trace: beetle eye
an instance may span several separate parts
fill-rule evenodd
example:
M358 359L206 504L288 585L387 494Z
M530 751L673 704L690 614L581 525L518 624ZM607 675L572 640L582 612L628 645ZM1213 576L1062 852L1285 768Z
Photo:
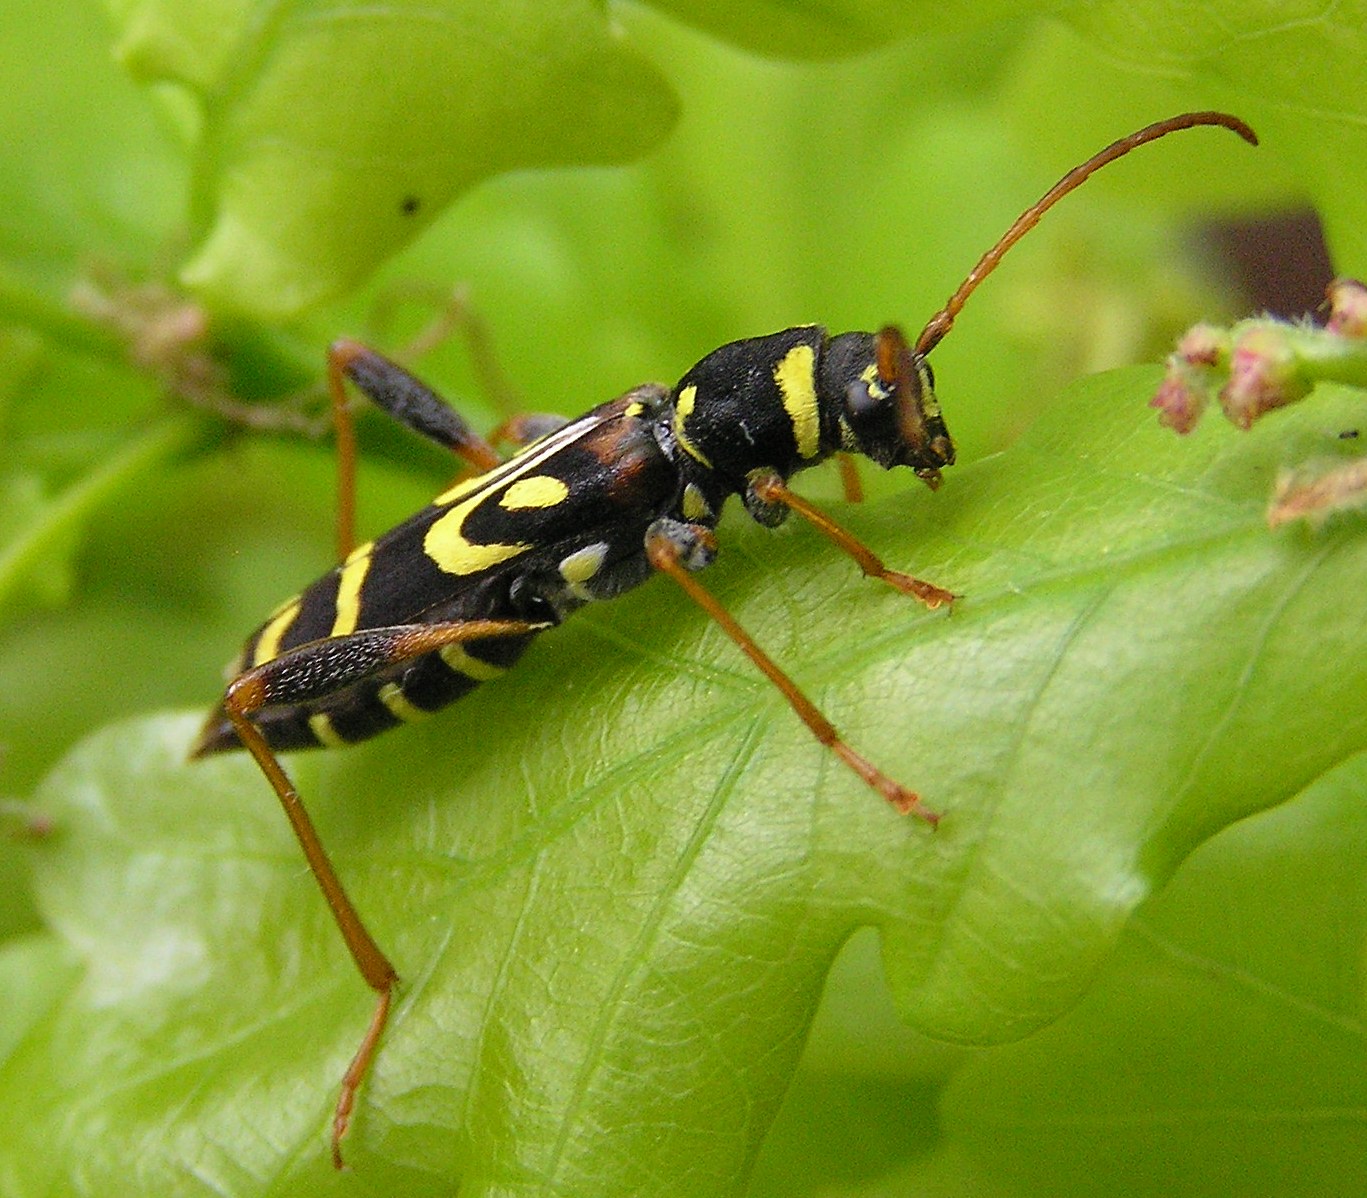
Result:
M887 396L876 396L866 381L861 379L849 383L846 388L846 407L851 416L857 419L872 413L880 406L881 400Z

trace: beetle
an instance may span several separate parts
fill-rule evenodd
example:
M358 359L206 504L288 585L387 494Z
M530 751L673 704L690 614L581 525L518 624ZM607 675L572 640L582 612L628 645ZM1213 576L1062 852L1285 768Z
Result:
M1196 111L1158 122L1115 142L1065 176L1012 224L911 344L896 327L832 335L814 324L729 343L707 354L674 385L642 384L574 419L516 418L504 430L520 448L506 460L435 393L400 366L356 341L340 340L329 349L328 375L339 445L339 564L273 612L246 641L225 692L191 751L194 757L247 748L279 799L362 977L377 996L373 1015L341 1085L332 1126L332 1156L337 1167L355 1100L387 1023L398 975L353 906L277 753L354 743L450 703L513 666L532 641L587 603L611 599L661 573L671 578L770 679L816 738L899 811L934 825L939 817L917 794L859 754L694 575L715 559L717 523L727 498L738 495L752 518L771 528L795 512L873 576L934 609L953 602L951 591L887 567L873 551L788 486L791 476L840 454L867 458L885 469L906 467L933 488L956 453L937 400L928 355L951 328L969 295L1048 208L1103 165L1169 132L1201 125L1224 126L1256 145L1252 129L1229 114ZM416 514L374 540L355 545L352 526L355 448L345 394L348 381L399 422L463 458L478 472L449 486Z

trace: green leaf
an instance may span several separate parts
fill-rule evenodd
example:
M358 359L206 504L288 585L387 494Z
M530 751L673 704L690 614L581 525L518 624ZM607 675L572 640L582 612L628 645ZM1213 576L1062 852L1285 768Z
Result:
M1292 803L1226 829L1191 855L1166 889L1139 908L1084 1001L1054 1025L1020 1043L989 1050L937 1050L893 1024L873 977L868 938L857 938L836 965L804 1062L758 1167L752 1197L815 1194L862 1198L969 1194L1021 1198L1115 1194L1236 1196L1273 1193L1290 1198L1356 1193L1367 1187L1361 1126L1363 1055L1364 837L1367 833L1367 760L1359 755L1319 780Z
M237 68L242 45L252 36L252 27L268 14L251 0L205 0L191 5L179 0L104 0L103 5L119 35L114 51L117 59L134 77L148 83L176 82L205 93L226 87Z
M800 60L833 58L861 54L915 34L934 36L1019 19L1023 7L996 0L945 0L932 4L890 0L827 0L815 3L769 0L740 4L703 0L656 0L652 7L753 52ZM1029 10L1045 13L1067 6L1067 0L1032 5Z
M0 612L26 591L40 601L55 604L65 598L70 584L71 560L84 522L94 510L192 442L198 432L189 421L165 421L129 442L58 495L44 497L40 480L32 474L0 475Z
M1323 219L1330 247L1343 266L1367 261L1367 199L1353 165L1367 154L1363 93L1354 85L1367 51L1367 7L1360 0L1328 7L1300 0L1254 7L1234 0L1183 0L1139 9L1127 3L1073 5L1066 16L1072 25L1106 48L1113 59L1139 75L1159 75L1188 82L1209 95L1215 88L1252 124L1283 159Z
M32 1035L59 1000L65 997L79 979L80 963L66 946L50 935L34 935L11 941L0 952L0 991L6 995L10 1006L0 1033L0 1060L8 1061L24 1038Z
M1361 1111L1367 1098L1367 1055L1363 1013L1363 948L1367 940L1367 899L1361 865L1367 846L1367 759L1359 755L1325 777L1286 808L1229 830L1198 851L1160 897L1140 910L1090 995L1069 1017L1025 1043L965 1063L944 1094L945 1135L989 1193L1102 1195L1239 1194L1319 1195L1361 1192L1367 1184Z
M421 231L457 194L496 173L537 166L618 162L638 156L661 139L676 117L673 97L654 68L622 42L598 7L586 0L519 5L403 0L380 7L351 0L318 0L290 6L236 6L227 29L181 18L185 4L142 6L130 11L122 50L133 62L170 76L199 94L204 124L194 170L204 232L181 277L216 306L275 316L294 314L361 281L388 255ZM233 49L230 61L222 55L225 36Z
M402 997L348 1144L353 1176L334 1180L326 1163L326 1112L370 1006L258 774L245 758L181 765L193 719L160 717L109 728L72 755L42 790L60 838L39 852L39 898L50 923L87 964L83 983L16 1050L0 1075L0 1177L16 1195L82 1185L105 1192L134 1174L148 1193L190 1193L206 1180L225 1194L364 1188L378 1192L544 1193L736 1194L788 1084L830 960L856 927L880 929L888 979L902 1015L933 1035L984 1045L1026 1035L1074 1006L1111 953L1130 913L1218 828L1282 801L1367 746L1367 678L1356 599L1367 579L1363 521L1346 517L1319 533L1266 530L1262 513L1275 465L1321 444L1361 399L1338 388L1241 436L1228 431L1176 441L1142 407L1158 373L1140 369L1087 380L1015 449L959 471L940 495L906 495L844 516L877 550L964 594L952 615L925 612L896 593L864 583L807 528L772 535L731 522L711 584L863 752L920 789L945 816L939 832L898 817L820 748L718 632L660 581L543 639L518 672L433 720L344 753L291 761L353 895L406 978Z
M5 82L6 103L0 106L0 139L7 148L0 164L0 320L11 321L18 281L41 288L50 300L63 294L76 272L96 257L116 263L162 251L184 208L183 167L145 99L109 59L106 34L98 12L88 3L53 5L36 0L8 0L0 14L0 76Z

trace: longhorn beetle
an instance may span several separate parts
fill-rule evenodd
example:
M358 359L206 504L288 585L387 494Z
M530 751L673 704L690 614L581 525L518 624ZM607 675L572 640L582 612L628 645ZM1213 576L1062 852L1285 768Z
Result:
M661 572L711 617L777 688L815 737L893 806L934 826L938 818L917 795L860 755L693 575L715 559L717 522L726 499L736 493L757 522L775 527L792 511L809 522L864 570L932 608L952 603L952 592L886 567L870 549L787 486L790 476L836 455L863 455L884 468L907 466L934 489L955 451L935 396L927 355L949 331L969 295L1045 211L1099 168L1149 141L1192 126L1224 126L1256 145L1252 129L1228 114L1198 111L1156 123L1114 143L1070 172L1013 223L910 345L896 327L834 335L808 325L724 345L699 361L672 387L645 383L569 422L533 417L510 420L504 434L521 447L506 461L438 396L396 364L354 341L340 339L328 351L328 375L339 445L338 566L282 605L248 639L220 704L210 716L192 751L195 757L246 747L281 802L360 973L378 998L372 1018L342 1082L332 1127L332 1156L337 1167L352 1109L388 1019L397 973L350 902L277 752L354 743L451 702L512 666L534 638L587 602L612 598ZM392 417L463 458L479 472L449 487L414 516L370 543L353 544L355 447L344 387L348 379Z

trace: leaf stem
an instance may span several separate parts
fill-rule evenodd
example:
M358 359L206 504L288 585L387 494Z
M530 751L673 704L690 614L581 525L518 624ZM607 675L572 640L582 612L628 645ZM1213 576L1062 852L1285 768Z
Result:
M197 423L185 417L162 420L127 443L101 466L66 489L45 505L39 517L7 544L0 547L0 611L13 599L20 585L49 551L73 533L77 525L132 480L191 444L199 434Z
M73 310L65 303L52 297L31 280L0 262L0 317L5 323L30 327L63 347L86 353L94 353L111 357L122 357L121 343L114 331Z

